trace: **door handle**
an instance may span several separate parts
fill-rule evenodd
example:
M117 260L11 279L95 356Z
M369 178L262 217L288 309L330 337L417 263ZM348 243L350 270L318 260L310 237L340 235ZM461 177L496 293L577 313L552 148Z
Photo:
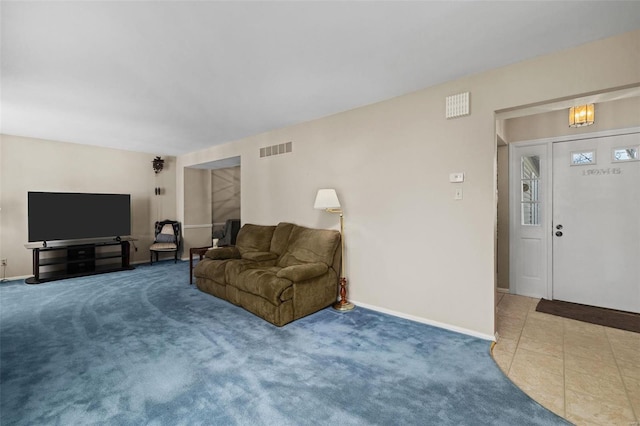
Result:
M559 231L558 231L554 234L558 237L561 237L563 234L563 232Z

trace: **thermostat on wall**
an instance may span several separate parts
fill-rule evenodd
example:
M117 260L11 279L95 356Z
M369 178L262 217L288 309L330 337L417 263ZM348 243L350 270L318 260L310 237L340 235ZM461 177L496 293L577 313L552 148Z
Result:
M456 183L463 182L464 180L464 173L462 172L457 172L453 173L450 173L449 178L450 182L452 183Z

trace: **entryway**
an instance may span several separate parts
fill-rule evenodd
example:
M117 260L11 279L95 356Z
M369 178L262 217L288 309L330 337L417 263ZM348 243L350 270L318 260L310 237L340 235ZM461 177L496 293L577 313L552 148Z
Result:
M510 292L526 296L561 300L640 313L640 129L614 132L592 134L515 144L510 149L510 172L511 269Z
M509 294L499 294L498 299L498 329L500 337L492 352L495 361L509 379L531 397L547 408L577 425L631 425L640 420L640 400L638 372L637 349L640 345L640 334L555 316L534 311L539 299Z
M553 143L553 257L553 299L640 313L640 133Z

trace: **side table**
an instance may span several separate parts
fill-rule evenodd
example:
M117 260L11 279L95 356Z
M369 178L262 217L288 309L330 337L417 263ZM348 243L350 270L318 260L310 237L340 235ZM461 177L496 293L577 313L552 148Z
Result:
M212 248L213 247L191 247L189 250L189 265L190 281L190 285L193 284L193 257L195 253L199 256L199 260L202 260L205 254L208 250Z

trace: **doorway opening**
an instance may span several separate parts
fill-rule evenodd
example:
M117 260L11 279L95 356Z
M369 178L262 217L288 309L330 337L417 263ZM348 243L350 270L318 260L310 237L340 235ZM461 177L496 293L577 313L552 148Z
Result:
M498 209L496 240L496 292L548 298L554 298L554 239L558 239L554 232L563 232L554 228L553 173L553 148L554 142L620 133L640 126L640 87L632 87L510 111L498 112L496 116L497 150L497 199ZM596 103L596 121L594 125L575 129L568 127L568 107L585 103ZM590 198L596 202L599 196L594 192ZM509 153L510 160L505 161L505 152ZM505 205L509 205L509 213L505 214ZM505 174L510 183L505 185ZM540 176L534 176L536 169ZM566 167L571 168L567 159ZM611 244L623 244L619 241Z
M231 241L236 242L233 234L225 235L229 231L236 234L239 227L241 215L241 157L237 156L185 167L184 172L184 221L185 243L192 247L210 247L219 241L221 245L231 245ZM233 222L233 226L226 226Z

